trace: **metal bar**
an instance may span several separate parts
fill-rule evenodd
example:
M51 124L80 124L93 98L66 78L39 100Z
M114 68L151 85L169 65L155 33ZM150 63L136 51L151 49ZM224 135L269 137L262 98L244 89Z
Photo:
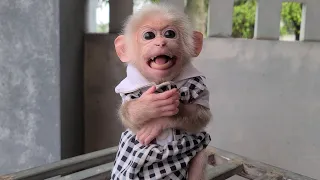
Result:
M92 179L110 179L111 177L111 172L113 167L113 163L114 162L102 165L88 169L65 176L58 179L59 180L70 180L77 179L75 180ZM100 177L102 178L97 178Z
M63 160L57 162L26 170L11 174L4 176L0 176L0 180L41 180L60 175L64 175L68 174L85 169L92 168L92 167L106 163L112 162L114 159L118 148L116 147L106 149L86 154Z
M215 166L209 166L207 170L207 178L211 180L224 180L231 177L240 172L243 171L243 165L241 164L234 163L230 162L232 163L228 163Z

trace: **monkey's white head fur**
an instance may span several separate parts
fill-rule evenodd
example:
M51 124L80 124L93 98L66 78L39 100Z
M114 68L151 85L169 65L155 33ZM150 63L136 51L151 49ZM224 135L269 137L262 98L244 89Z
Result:
M179 10L175 7L168 4L161 3L157 4L152 4L146 5L141 9L137 12L129 16L124 25L123 32L126 38L126 42L130 45L132 41L131 37L137 30L147 17L154 16L154 15L159 16L159 15L172 23L175 27L179 29L179 34L182 39L182 43L186 57L191 57L194 51L193 35L193 31L191 27L191 23L187 15Z

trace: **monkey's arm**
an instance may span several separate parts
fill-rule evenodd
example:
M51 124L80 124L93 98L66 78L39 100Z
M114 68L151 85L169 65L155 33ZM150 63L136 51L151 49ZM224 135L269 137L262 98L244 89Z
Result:
M180 112L176 115L172 116L171 121L167 121L169 122L169 128L173 128L180 129L190 132L194 132L192 133L198 132L204 128L209 122L212 116L210 109L201 105L197 104L180 104L179 111Z
M211 117L210 109L198 104L190 104L186 105L180 105L181 112L177 115L168 117L157 118L144 124L141 129L137 133L137 138L139 142L146 145L148 144L161 133L164 129L171 128L179 129L187 131L192 133L196 133L202 130L208 123Z
M140 125L134 120L138 118L134 116L137 115L133 113L129 113L129 109L128 107L133 104L135 100L130 100L132 101L127 101L122 104L119 109L118 114L121 121L125 128L127 128L135 132L139 129L140 129Z
M143 144L148 144L161 133L164 129L171 128L184 130L192 133L196 133L202 130L209 122L212 116L210 111L209 102L209 91L205 89L198 98L191 104L184 104L180 103L178 107L179 107L179 112L173 116L169 116L157 118L144 124L141 129L137 132L137 139Z
M123 125L131 130L135 132L141 128L146 122L156 118L163 117L168 117L177 114L178 110L179 100L179 94L177 89L170 90L163 93L155 94L155 87L151 87L144 93L143 93L141 97L133 100L124 101L119 109L119 113L118 113Z
M179 112L175 115L171 117L171 121L169 121L169 127L173 128L180 129L191 132L197 132L205 127L209 122L212 117L212 115L210 109L209 101L210 93L208 89L204 89L199 95L193 103L187 104L180 103L179 108Z
M191 132L197 132L206 126L209 122L212 116L210 110L210 109L198 104L180 104L179 107L179 112L178 114L171 117L168 125L169 128L173 128L185 130ZM122 123L125 127L130 129L134 132L138 131L144 123L146 121L140 121L140 123L137 123L136 118L137 118L134 113L130 113L130 116L129 114L128 107L132 101L128 101L121 105L121 106L119 110L119 115Z

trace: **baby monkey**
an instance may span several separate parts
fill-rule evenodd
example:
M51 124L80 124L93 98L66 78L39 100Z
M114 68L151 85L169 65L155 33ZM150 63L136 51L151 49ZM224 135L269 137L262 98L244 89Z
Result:
M191 63L192 58L198 56L202 49L203 35L199 32L193 31L187 16L173 7L163 4L152 4L146 6L129 17L124 26L123 34L118 36L115 40L115 49L120 60L127 64L127 77L119 83L115 90L122 98L122 104L119 109L119 117L127 130L122 133L111 177L115 179L181 179L200 180L205 179L204 171L206 166L207 158L204 150L211 140L209 134L203 131L211 118L209 103L209 93L204 82L205 78Z

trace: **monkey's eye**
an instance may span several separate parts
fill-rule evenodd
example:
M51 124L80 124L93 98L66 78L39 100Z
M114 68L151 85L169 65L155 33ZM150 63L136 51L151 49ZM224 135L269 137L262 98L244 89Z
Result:
M155 34L152 32L148 32L144 33L143 37L144 35L144 39L149 40L155 38Z
M173 30L167 30L164 34L165 37L168 38L175 38L176 34Z

